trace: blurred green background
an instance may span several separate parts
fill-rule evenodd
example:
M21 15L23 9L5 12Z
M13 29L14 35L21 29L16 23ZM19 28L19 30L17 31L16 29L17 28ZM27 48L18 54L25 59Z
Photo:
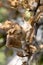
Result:
M5 65L6 61L6 57L4 51L5 53L5 47L1 47L3 48L0 48L0 65Z

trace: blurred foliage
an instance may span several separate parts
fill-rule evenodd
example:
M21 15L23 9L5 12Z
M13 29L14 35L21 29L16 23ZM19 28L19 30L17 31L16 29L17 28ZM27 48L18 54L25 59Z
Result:
M4 53L5 47L1 48L0 49L0 65L5 65L6 59L6 57Z
M13 50L6 47L5 51L6 49L6 52L5 53L7 57L11 57L12 56L14 51Z
M38 65L43 65L43 54L42 54L38 62Z
M33 12L31 12L27 10L26 10L24 14L25 17L24 17L27 22L33 15Z
M5 45L5 40L6 40L4 35L3 34L3 30L2 33L0 29L0 48Z
M0 7L0 22L4 22L8 17L8 12L6 8L2 7Z

